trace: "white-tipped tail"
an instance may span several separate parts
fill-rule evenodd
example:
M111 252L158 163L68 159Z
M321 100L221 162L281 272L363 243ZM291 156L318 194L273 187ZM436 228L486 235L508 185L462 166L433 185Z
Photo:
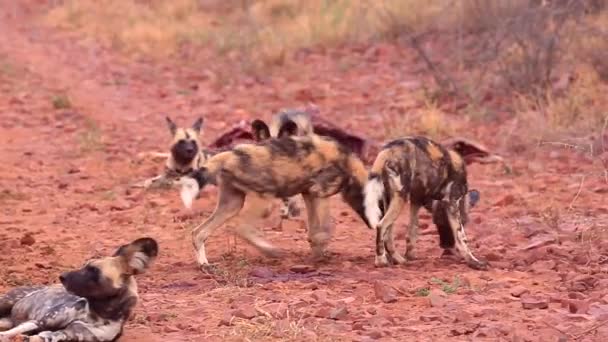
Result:
M379 206L380 201L384 195L385 189L380 177L375 177L368 180L364 188L364 204L365 214L369 223L370 228L376 229L382 215L381 210Z
M198 183L195 179L188 177L181 177L179 181L179 185L181 183L180 196L184 205L187 209L191 209L193 202L198 196L200 189Z

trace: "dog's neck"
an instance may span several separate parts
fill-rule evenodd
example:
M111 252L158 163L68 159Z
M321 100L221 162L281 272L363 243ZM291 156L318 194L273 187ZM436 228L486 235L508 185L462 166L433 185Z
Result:
M126 321L131 314L132 310L135 306L138 298L136 294L132 293L131 291L125 290L115 296L111 297L95 299L96 298L87 298L89 305L90 314L94 317L115 321Z
M201 149L195 156L192 160L186 163L178 163L171 153L167 159L166 166L166 170L170 173L174 173L174 176L182 176L197 170L199 170L209 157L211 157L214 153L210 151L205 149Z

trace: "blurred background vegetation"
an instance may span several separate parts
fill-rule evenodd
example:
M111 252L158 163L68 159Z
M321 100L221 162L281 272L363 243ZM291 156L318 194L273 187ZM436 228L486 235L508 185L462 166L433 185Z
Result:
M590 132L605 128L608 111L608 0L232 0L100 0L96 1L66 0L57 2L45 18L48 23L59 28L79 32L123 53L152 58L165 58L177 55L186 47L211 48L214 53L245 65L244 72L265 72L288 67L295 53L307 49L320 51L350 45L382 42L400 45L416 54L435 84L428 96L431 102L457 98L466 101L468 115L484 117L488 112L481 104L489 94L506 97L506 107L524 116L532 113L541 125L555 128Z

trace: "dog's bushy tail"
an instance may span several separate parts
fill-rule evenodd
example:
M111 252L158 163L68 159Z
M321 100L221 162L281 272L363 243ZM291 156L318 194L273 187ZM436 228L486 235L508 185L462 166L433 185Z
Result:
M180 178L178 182L181 186L180 192L180 196L185 207L190 209L194 200L198 197L201 190L208 184L215 184L216 180L216 175L223 166L226 161L234 155L231 151L226 151L214 155L208 158L206 162L199 168Z
M387 150L383 150L378 155L372 166L365 186L363 191L365 215L371 229L376 229L383 215L383 206L382 202L386 195L386 190L382 178L382 173L383 175L385 165L389 156L389 152Z

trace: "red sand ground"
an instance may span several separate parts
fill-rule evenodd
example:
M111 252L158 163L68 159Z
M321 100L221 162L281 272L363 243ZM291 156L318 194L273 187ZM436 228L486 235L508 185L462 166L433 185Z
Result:
M329 56L304 56L290 76L257 80L233 74L234 81L218 87L213 80L220 66L202 62L197 68L129 61L92 43L77 42L66 35L39 26L23 11L18 19L0 12L0 291L22 284L55 282L60 272L77 266L92 256L110 253L118 245L145 235L158 239L162 251L154 267L139 279L141 299L121 341L309 340L524 341L556 341L562 336L583 341L604 341L608 339L608 306L606 267L607 241L582 242L575 239L580 231L605 232L608 213L606 197L608 186L594 157L556 146L526 146L519 142L505 142L495 124L476 124L464 132L506 156L514 170L508 175L497 165L471 165L470 184L481 191L482 201L474 210L468 232L475 254L488 259L494 266L487 272L473 271L460 262L439 259L438 241L427 215L423 219L417 260L401 267L377 269L373 266L373 234L336 197L332 207L336 229L330 262L315 269L292 268L296 265L308 265L309 250L301 223L291 221L281 233L270 229L278 215L276 210L265 228L266 237L287 251L284 260L265 259L223 228L208 241L208 256L219 266L217 276L204 275L195 265L189 230L210 214L216 200L213 187L196 204L194 217L184 214L176 191L142 192L129 186L162 170L162 163L136 159L137 152L166 149L170 138L161 114L170 112L179 123L188 123L201 113L206 118L203 140L208 141L242 118L267 117L275 110L314 100L328 119L379 140L383 128L377 113L394 102L402 106L412 84L419 82L416 62L385 45L341 52L339 62ZM51 98L67 89L74 106L70 109L53 109ZM437 285L437 278L450 283L458 276L459 286ZM385 299L376 295L376 288L391 292ZM545 308L524 309L523 303L534 305ZM398 229L402 236L407 213ZM431 288L430 297L422 289Z

